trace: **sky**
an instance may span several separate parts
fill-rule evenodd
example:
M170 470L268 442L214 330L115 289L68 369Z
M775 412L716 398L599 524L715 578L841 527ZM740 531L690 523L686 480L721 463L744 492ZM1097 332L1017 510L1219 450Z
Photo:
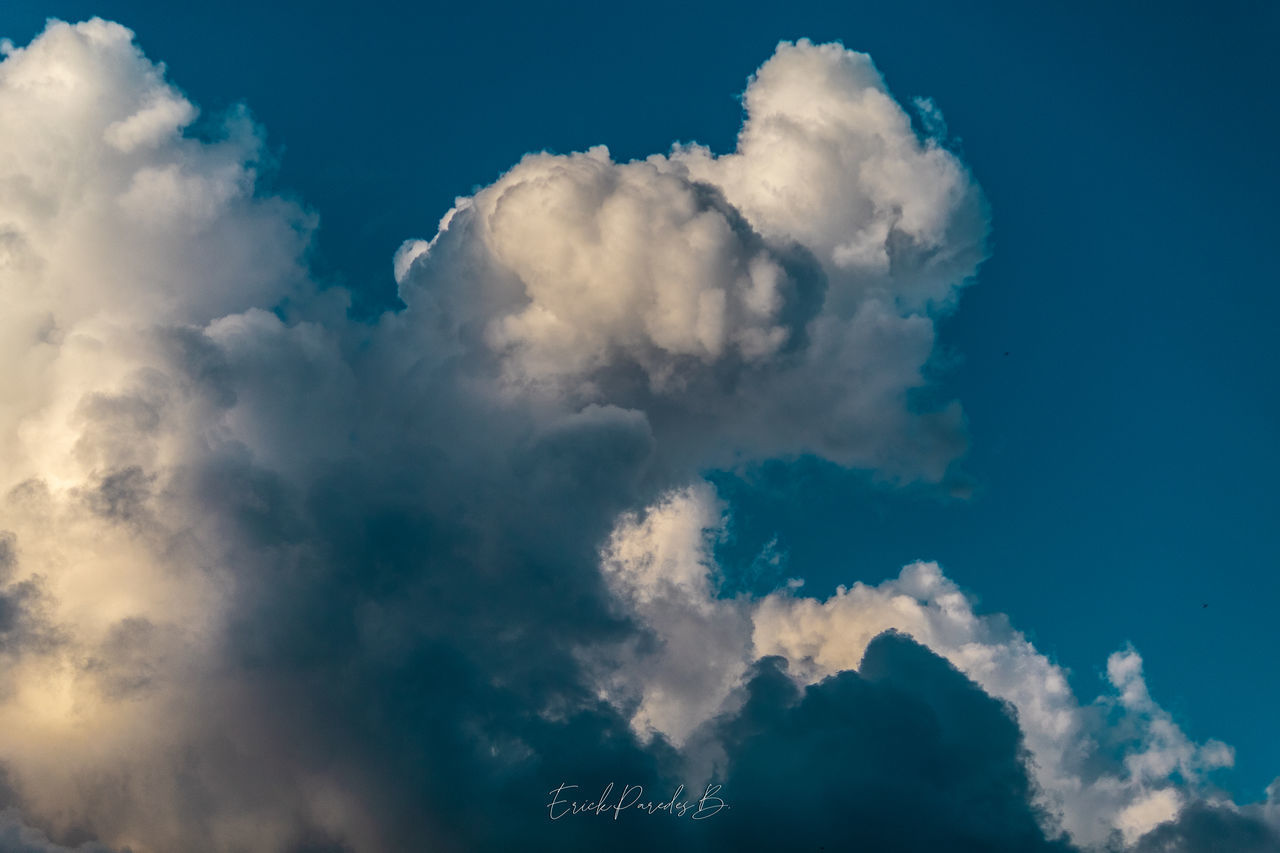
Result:
M722 786L729 809L697 825L632 814L625 843L705 850L860 839L865 849L1280 850L1280 764L1274 667L1280 409L1268 332L1280 300L1270 256L1276 223L1276 4L809 4L360 6L16 2L0 10L8 51L0 70L0 346L7 364L0 399L0 850L317 850L498 849L515 837L551 847L623 842L605 819L549 820L546 795L557 783ZM979 800L1003 818L974 823Z

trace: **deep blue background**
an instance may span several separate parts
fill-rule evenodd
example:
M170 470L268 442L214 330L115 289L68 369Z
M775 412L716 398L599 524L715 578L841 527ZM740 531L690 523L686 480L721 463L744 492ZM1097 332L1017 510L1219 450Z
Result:
M736 95L779 39L837 40L872 54L899 99L933 96L993 205L994 254L942 334L953 362L943 388L965 402L974 446L963 466L979 484L973 500L952 502L918 489L890 492L822 464L774 465L745 480L719 478L737 505L736 537L725 557L742 560L774 535L811 595L854 580L879 581L913 558L935 559L989 609L1004 611L1046 652L1068 667L1081 695L1095 696L1107 654L1129 640L1144 654L1152 692L1196 738L1220 737L1238 748L1237 769L1218 778L1249 801L1280 771L1280 739L1275 736L1280 565L1276 486L1280 479L1280 418L1273 337L1277 313L1277 66L1272 52L1280 39L1280 6L1274 3L720 3L419 5L225 2L192 9L171 2L9 2L0 7L0 34L25 44L50 16L73 20L100 14L134 28L143 47L207 113L246 100L283 160L272 181L322 214L315 266L326 278L352 287L365 316L395 303L389 259L402 239L429 236L454 197L490 181L529 149L568 151L603 142L621 160L667 149L673 140L697 140L728 151L742 118Z

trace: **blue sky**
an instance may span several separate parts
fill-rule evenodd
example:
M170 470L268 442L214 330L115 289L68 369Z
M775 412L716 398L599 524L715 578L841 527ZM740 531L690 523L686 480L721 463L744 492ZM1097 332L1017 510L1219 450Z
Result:
M1278 638L1273 606L1280 597L1280 533L1274 484L1280 481L1280 410L1271 330L1280 305L1274 261L1280 179L1274 46L1280 34L1280 8L1272 3L1045 3L651 4L641 7L555 4L418 5L215 4L194 8L143 2L17 2L0 9L0 34L25 45L54 17L74 21L97 15L124 23L206 118L237 102L246 102L277 158L268 185L320 215L310 266L322 283L349 288L358 320L401 307L390 258L406 238L429 238L456 196L472 195L532 150L568 153L604 143L619 163L693 140L728 153L743 121L739 92L780 40L834 41L871 55L899 104L928 96L945 115L948 142L986 195L991 217L990 256L939 328L931 398L963 403L971 446L954 468L973 489L966 499L927 484L893 487L818 458L768 462L710 476L733 511L732 537L717 549L730 582L772 540L808 595L826 597L840 584L885 582L913 559L933 560L987 612L1000 612L1070 675L1073 688L1086 699L1104 691L1108 655L1130 642L1140 652L1150 692L1194 741L1218 738L1235 747L1235 765L1213 776L1241 802L1254 802L1280 771L1280 746L1272 722L1280 691L1269 656Z

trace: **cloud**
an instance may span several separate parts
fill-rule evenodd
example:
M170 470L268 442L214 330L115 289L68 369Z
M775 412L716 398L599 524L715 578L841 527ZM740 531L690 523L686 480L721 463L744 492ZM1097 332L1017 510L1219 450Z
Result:
M799 595L792 585L759 598L719 596L718 580L734 570L716 564L712 547L728 523L713 489L705 485L669 494L640 517L623 516L604 550L603 561L615 600L650 633L648 643L633 642L601 679L602 688L642 736L660 735L713 763L730 761L710 721L740 708L742 674L761 659L781 659L797 685L813 685L847 672L861 672L870 646L886 631L902 632L949 662L989 695L1010 704L1022 734L1036 804L1051 832L1064 831L1073 842L1089 848L1131 844L1211 794L1207 775L1234 762L1233 750L1219 741L1192 742L1148 693L1139 654L1129 647L1110 656L1107 671L1113 692L1083 705L1070 690L1065 672L1034 648L1001 614L979 615L969 597L929 562L904 567L899 577L874 587L858 583L824 600Z
M234 403L223 364L234 363L207 333L206 324L255 306L271 307L310 291L302 255L313 218L294 204L255 190L263 162L261 137L242 109L209 123L200 136L184 133L197 111L138 50L128 29L96 19L76 26L54 22L27 48L9 49L0 69L0 122L19 130L0 139L0 351L9 366L0 379L0 527L5 528L3 664L4 701L0 703L0 756L27 812L57 844L85 830L154 847L198 849L220 834L270 841L271 831L253 825L210 832L192 807L207 800L216 814L223 794L253 777L206 779L219 722L206 723L198 711L214 694L233 568L217 538L223 520L204 511L197 488L215 467L253 452L223 419ZM257 495L244 493L240 512L253 511Z
M57 23L0 62L0 122L21 130L0 138L0 351L0 565L0 839L16 849L368 851L596 847L734 850L762 809L722 829L631 818L624 834L607 822L550 823L544 798L557 784L641 784L655 793L707 774L728 773L747 805L776 790L767 768L791 754L825 780L866 750L856 831L872 839L901 830L994 845L1048 846L1036 816L1058 814L1075 836L1123 828L1127 842L1178 807L1191 828L1196 776L1229 759L1225 746L1189 744L1146 693L1133 652L1114 659L1116 695L1094 710L1074 702L1059 671L997 617L981 616L935 567L920 563L882 587L855 586L822 603L787 592L724 598L708 545L727 510L699 477L709 467L808 452L897 481L944 481L966 442L959 404L924 407L935 328L985 255L987 219L980 191L956 155L915 131L867 57L833 45L783 44L750 81L738 148L720 157L693 145L625 164L603 151L531 155L448 213L433 240L407 242L394 261L406 308L364 324L346 318L346 294L310 281L305 254L315 215L271 191L262 134L243 108L204 118L118 24L96 21ZM1088 777L1075 750L1113 730L1100 722L1109 709L1137 739ZM984 826L957 807L977 797L1007 819ZM806 804L790 798L775 824L799 833ZM902 799L887 804L869 780L893 775ZM874 731L892 734L897 753L876 752Z
M1177 820L1164 823L1143 836L1134 848L1137 853L1218 853L1263 853L1280 849L1280 832L1273 818L1270 822L1256 809L1242 810L1231 805L1211 802L1196 802L1190 804L1177 815ZM1274 796L1270 796L1267 805L1274 811Z
M742 711L720 723L730 756L724 789L737 794L725 847L841 849L850 845L884 851L977 850L1068 850L1070 845L1046 840L1032 805L1018 728L1003 704L989 696L943 660L902 635L886 631L870 643L857 672L846 671L800 689L790 677L784 660L768 656L754 666Z
M798 662L811 678L854 667L869 638L890 627L905 631L953 663L990 694L1010 702L1017 711L1044 807L1079 844L1101 845L1118 829L1129 843L1156 824L1175 815L1185 794L1175 785L1180 779L1193 790L1207 772L1234 763L1230 748L1215 740L1195 745L1147 695L1139 656L1131 649L1113 655L1107 664L1115 694L1083 707L1069 689L1066 674L1032 646L999 615L977 616L972 602L931 563L907 566L898 579L873 588L856 584L824 602L777 593L766 598L756 616L754 641L761 654L784 654Z
M756 72L744 96L747 118L734 153L718 158L701 145L678 147L670 158L692 178L722 187L728 199L769 239L796 241L812 250L831 279L830 311L844 317L856 312L865 299L891 301L910 311L953 302L956 289L973 273L986 254L987 215L982 195L963 164L934 138L920 140L868 55L846 50L838 44L815 45L805 40L780 44L775 55Z
M13 809L2 809L0 813L0 853L114 853L110 848L95 842L86 842L73 846L65 846L54 843L42 832L24 824L19 814Z
M803 42L783 45L753 78L743 99L748 114L735 152L719 157L695 145L629 163L615 163L602 146L577 155L532 154L472 197L459 199L432 240L406 242L395 261L409 320L446 337L456 349L492 363L507 393L562 405L610 404L643 411L659 437L659 450L687 467L810 452L892 478L938 480L966 445L959 405L918 411L910 394L924 386L934 340L934 318L952 307L957 292L985 257L987 217L981 193L960 160L933 140L920 140L866 55Z
M22 665L56 650L61 640L60 634L48 619L49 597L42 579L34 576L21 581L10 581L17 569L15 538L9 531L0 531L0 701L11 697L16 689L15 681Z
M20 296L33 334L55 320L45 337L93 313L202 322L248 304L272 304L306 277L298 256L311 221L297 207L279 199L253 195L263 156L260 134L242 111L233 111L212 128L215 139L209 143L180 133L196 116L195 109L132 44L132 33L119 25L97 20L73 26L54 21L30 47L12 49L0 69L0 112L8 126L23 129L0 140L0 185L3 189L5 265L24 274L7 276L6 309Z
M744 654L744 640L750 636L750 615L736 602L716 597L714 568L709 564L710 538L721 525L722 508L706 483L674 494L644 514L623 514L605 547L601 568L612 593L628 615L646 625L657 644L644 634L628 638L621 648L607 650L598 662L600 680L618 707L631 711L630 723L639 736L649 738L659 733L676 746L683 746L696 727L721 711L745 677L749 663Z

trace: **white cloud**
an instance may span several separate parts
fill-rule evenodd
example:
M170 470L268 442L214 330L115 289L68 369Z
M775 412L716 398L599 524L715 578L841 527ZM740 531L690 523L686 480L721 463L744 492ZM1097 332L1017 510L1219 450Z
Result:
M1115 693L1081 705L1061 668L1042 655L1001 614L979 615L970 599L931 562L905 566L898 578L873 586L857 583L824 600L796 595L793 585L754 601L717 599L711 579L720 576L711 547L727 522L713 490L704 485L673 494L649 510L641 524L634 517L622 518L601 558L618 602L657 638L648 654L614 670L614 680L601 684L607 695L626 708L636 694L643 697L632 724L647 734L657 731L682 745L700 724L735 708L735 690L750 663L770 655L782 656L799 683L811 684L843 671L857 670L870 640L889 629L905 633L947 660L991 695L1012 705L1029 753L1029 770L1047 812L1077 845L1102 849L1118 831L1128 845L1159 824L1173 819L1184 803L1204 794L1205 773L1233 764L1232 748L1218 741L1194 744L1148 694L1138 653L1128 648L1110 656L1107 673ZM719 677L689 673L702 665ZM705 646L709 651L705 661L690 651ZM659 705L662 713L642 712Z
M868 55L847 50L837 44L815 45L802 40L780 45L774 57L756 72L744 96L747 116L735 153L718 158L701 146L677 148L670 159L694 179L720 186L729 200L769 239L797 241L815 253L832 279L827 310L848 317L866 298L884 299L912 310L948 301L985 256L987 217L981 194L963 164L935 140L920 141Z
M444 327L466 347L497 359L509 392L574 406L606 402L645 411L667 444L683 446L695 465L722 462L738 452L762 458L811 452L893 478L938 480L966 443L958 405L916 412L907 393L926 384L925 369L933 351L934 322L984 257L987 219L981 193L960 161L934 141L919 138L866 55L803 41L782 44L747 87L747 117L735 152L719 157L700 147L676 147L670 155L617 164L602 146L581 154L530 154L492 185L457 203L432 241L407 241L394 262L409 315L430 328Z
M722 508L708 485L702 484L673 494L643 515L628 514L621 517L605 548L601 567L610 588L628 615L638 617L657 643L651 646L645 637L632 638L622 649L611 649L598 660L592 660L611 700L634 707L631 717L633 728L645 739L659 733L680 747L698 725L725 708L733 689L741 684L748 662L742 653L750 632L750 614L739 602L715 597L709 538L720 527Z
M142 107L132 114L107 126L103 136L109 144L122 152L127 153L139 148L158 145L186 127L196 118L197 112L191 103L174 92L158 85Z
M257 130L243 113L234 111L224 119L220 141L208 143L183 136L180 131L195 118L195 109L133 45L131 32L116 24L96 20L73 26L54 21L29 47L14 49L0 65L0 122L20 130L0 137L0 234L4 234L0 262L21 274L4 276L0 289L8 339L25 345L44 328L67 333L71 324L100 313L122 318L202 322L249 305L271 305L306 278L299 260L311 221L293 204L253 193L262 144Z
M230 773L187 767L209 794L209 824L196 831L179 818L186 806L174 756L210 755L199 742L224 723L208 707L226 707L236 690L216 685L234 569L224 527L193 500L192 474L221 456L277 454L282 467L309 445L262 429L286 382L252 400L258 412L228 417L236 395L227 385L238 365L228 354L248 337L235 328L253 326L258 338L292 338L274 366L325 358L308 323L284 328L274 315L254 311L310 290L302 256L314 221L297 205L257 190L263 141L243 110L232 110L206 141L182 135L198 112L135 47L130 30L97 19L75 26L53 21L28 47L9 49L0 71L0 266L0 473L0 527L12 545L11 586L29 629L0 664L0 762L43 828L62 832L79 825L144 849L187 849L284 840L295 821L271 803L234 803ZM0 822L0 837L31 849L58 849L29 827ZM341 391L341 371L330 358L317 385ZM86 796L105 779L115 779L115 794ZM267 382L266 357L246 371ZM200 704L221 690L221 702ZM308 391L311 405L325 396Z

